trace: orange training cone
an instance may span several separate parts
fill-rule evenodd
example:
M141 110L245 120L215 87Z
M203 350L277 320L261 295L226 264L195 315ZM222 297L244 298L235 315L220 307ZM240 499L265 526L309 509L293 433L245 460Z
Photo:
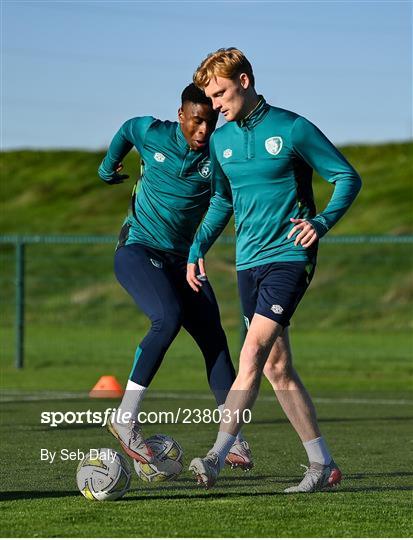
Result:
M90 392L89 395L90 398L119 398L123 396L124 392L121 385L115 377L110 375L106 375L101 377Z

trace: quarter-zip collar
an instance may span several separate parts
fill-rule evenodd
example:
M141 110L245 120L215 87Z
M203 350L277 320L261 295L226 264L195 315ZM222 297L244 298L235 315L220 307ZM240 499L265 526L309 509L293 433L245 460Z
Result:
M239 121L237 123L239 127L246 127L250 129L254 127L258 124L264 119L268 112L270 108L265 99L262 95L258 95L259 101L256 106L246 117Z

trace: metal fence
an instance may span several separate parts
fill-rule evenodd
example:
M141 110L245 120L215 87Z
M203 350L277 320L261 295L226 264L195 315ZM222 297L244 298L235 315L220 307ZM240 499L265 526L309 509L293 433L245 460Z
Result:
M81 326L86 331L93 327L128 326L129 322L136 328L136 313L131 302L116 284L112 271L112 250L108 245L116 245L116 236L22 235L2 235L0 239L1 282L0 287L2 310L1 320L6 344L4 351L7 356L14 355L16 368L23 368L25 359L27 328L34 328L48 336L54 335L61 340L59 346L63 347L64 340L71 341L62 331L48 332L46 328L68 328ZM377 321L388 322L402 329L409 328L411 316L408 304L411 285L409 274L411 267L413 236L329 236L321 241L318 270L312 287L317 291L311 294L301 317L304 327L306 317L313 312L318 319L316 323L320 328L337 325L352 326L351 313L368 329ZM233 236L221 236L211 258L211 274L216 282L224 324L239 326L239 307L235 287L235 273L233 267ZM146 322L143 316L140 323L144 327Z

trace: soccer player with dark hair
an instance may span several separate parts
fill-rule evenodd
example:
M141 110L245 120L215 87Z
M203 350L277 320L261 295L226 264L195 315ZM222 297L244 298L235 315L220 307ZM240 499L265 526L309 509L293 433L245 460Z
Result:
M287 488L286 492L311 492L340 483L341 475L320 432L313 403L293 366L288 331L290 320L313 277L319 239L327 233L352 204L362 184L359 175L321 131L310 122L297 114L268 104L255 90L252 66L243 53L235 48L219 50L209 55L195 72L194 81L212 100L213 108L223 114L227 122L212 135L210 149L216 192L191 249L188 267L188 280L195 291L203 287L196 275L194 267L199 266L205 274L204 256L234 212L236 233L236 260L239 290L248 332L240 355L239 372L225 403L225 410L231 413L220 426L216 442L205 458L195 458L190 466L198 481L208 487L214 484L223 465L226 453L233 443L244 418L244 411L252 407L258 394L260 382L263 373L272 385L278 400L305 447L310 465L300 485ZM320 213L316 212L312 188L313 169L334 186L333 194L326 208Z
M124 396L118 410L124 419L125 413L130 416L130 421L118 421L120 414L115 415L108 423L108 429L117 438L128 455L144 463L151 462L153 458L150 448L145 444L141 428L136 420L144 394L160 366L166 352L181 328L185 328L194 339L204 356L208 380L218 406L222 406L235 377L235 373L230 357L226 337L221 325L218 306L211 286L205 278L201 295L195 293L186 281L187 257L196 231L209 204L212 190L209 151L209 138L216 125L218 113L212 109L211 100L192 83L184 89L178 114L178 122L161 121L149 116L130 119L124 123L113 139L99 169L99 175L108 185L122 182L127 176L120 173L124 156L135 146L141 157L142 173L138 189L133 189L131 210L122 227L115 255L115 273L118 280L151 322L150 330L138 346ZM239 466L246 470L253 466L251 453L247 443L240 435L226 455L227 463L234 467Z

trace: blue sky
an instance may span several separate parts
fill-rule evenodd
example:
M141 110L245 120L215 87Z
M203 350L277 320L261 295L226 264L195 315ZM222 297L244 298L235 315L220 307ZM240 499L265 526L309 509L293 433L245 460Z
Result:
M65 1L2 1L2 68L1 131L3 148L103 148L123 122L133 116L152 115L162 119L175 119L181 90L191 79L194 70L206 54L220 47L235 46L243 50L253 65L256 79L256 89L272 104L298 112L312 121L335 143L378 142L412 138L412 54L412 2L360 1L217 2Z

